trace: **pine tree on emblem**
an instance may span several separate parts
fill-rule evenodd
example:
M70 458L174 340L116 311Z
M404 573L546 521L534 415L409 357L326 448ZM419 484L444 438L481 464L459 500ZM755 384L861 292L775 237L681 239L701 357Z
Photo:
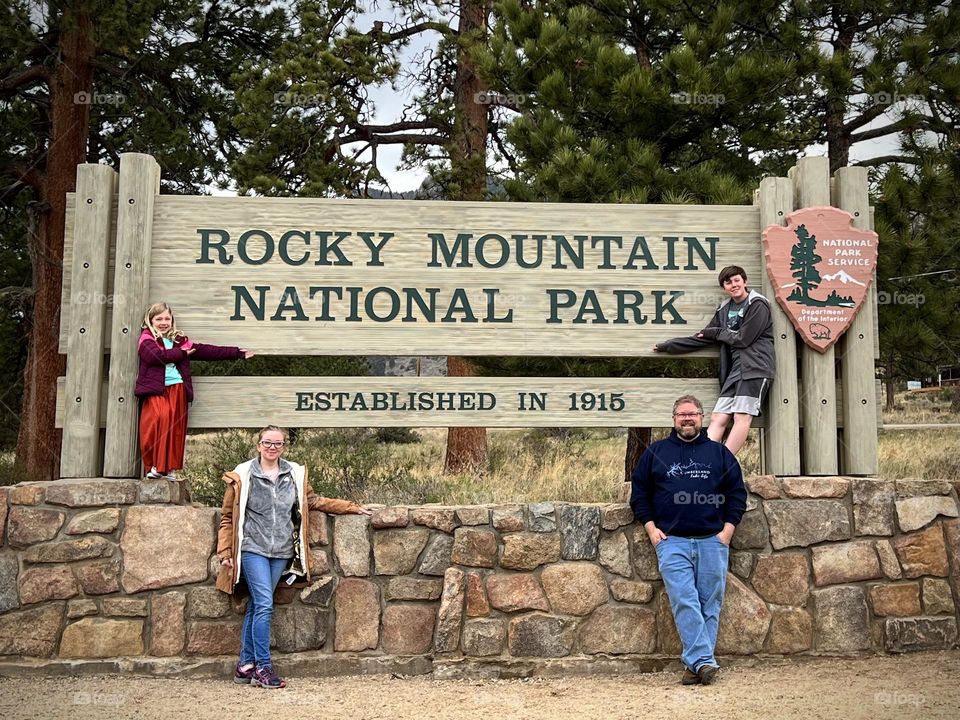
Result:
M823 303L810 297L810 291L816 289L821 281L821 277L816 266L822 259L816 252L816 237L809 234L804 225L800 225L795 232L799 241L791 248L791 274L797 281L797 286L791 293L788 299L806 305L823 305Z

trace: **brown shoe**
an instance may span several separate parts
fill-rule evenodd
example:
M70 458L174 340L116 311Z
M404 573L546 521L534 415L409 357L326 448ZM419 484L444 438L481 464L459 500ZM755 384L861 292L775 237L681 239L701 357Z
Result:
M692 671L688 668L685 668L681 679L681 685L691 685L700 684L701 680L700 676Z
M716 677L720 667L713 665L702 665L697 673L701 684L705 685L709 685L715 682Z

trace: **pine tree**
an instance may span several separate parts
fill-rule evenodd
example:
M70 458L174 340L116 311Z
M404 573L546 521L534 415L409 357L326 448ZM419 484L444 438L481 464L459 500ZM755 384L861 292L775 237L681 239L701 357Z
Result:
M823 304L810 297L810 291L816 289L821 281L821 277L816 266L823 258L816 253L816 237L811 235L804 225L800 225L795 232L799 241L791 247L791 274L797 281L802 304Z

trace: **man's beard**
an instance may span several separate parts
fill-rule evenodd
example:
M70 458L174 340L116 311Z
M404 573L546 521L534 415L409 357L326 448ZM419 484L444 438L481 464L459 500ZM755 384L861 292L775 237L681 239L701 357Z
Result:
M679 436L685 439L690 440L694 439L700 434L701 428L695 425L682 425L677 431Z

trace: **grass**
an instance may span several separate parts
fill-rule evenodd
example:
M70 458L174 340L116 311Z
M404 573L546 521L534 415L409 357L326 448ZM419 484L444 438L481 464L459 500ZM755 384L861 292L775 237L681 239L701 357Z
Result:
M885 424L933 424L960 423L960 386L953 387L932 391L899 393L895 395L893 410L883 412L883 420Z

